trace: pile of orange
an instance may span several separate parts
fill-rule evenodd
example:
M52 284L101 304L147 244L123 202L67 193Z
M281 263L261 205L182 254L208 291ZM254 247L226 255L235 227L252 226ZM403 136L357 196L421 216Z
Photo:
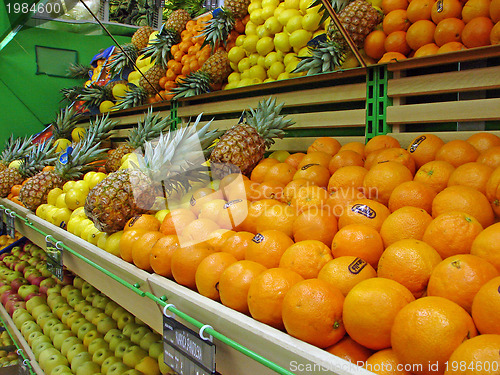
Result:
M457 51L464 49L484 46L500 43L500 2L496 0L469 0L465 1L453 0L382 0L382 7L384 18L381 29L377 29L368 35L364 44L365 51L368 56L380 62L388 62L400 60L410 57L419 57Z
M383 135L372 138L366 145L354 142L343 145L333 138L320 137L303 153L286 154L264 159L255 167L249 177L233 174L204 186L199 185L176 201L161 223L151 215L142 215L125 228L120 244L121 257L147 271L157 273L255 319L351 361L362 361L367 369L380 374L464 374L446 366L446 361L498 361L500 330L500 194L500 138L490 133L478 133L465 140L444 141L432 134L419 135L405 149L395 138ZM390 365L401 371L383 372L377 370Z

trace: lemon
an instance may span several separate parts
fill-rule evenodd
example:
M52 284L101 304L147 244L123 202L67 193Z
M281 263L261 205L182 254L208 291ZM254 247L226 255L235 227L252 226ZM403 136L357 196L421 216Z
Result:
M76 209L84 206L87 195L82 190L74 188L66 193L65 194L65 203L70 210L74 210Z
M155 39L156 39L159 32L160 31L153 31L149 36L149 42L151 42Z
M162 223L165 217L170 211L169 209L162 209L164 210L157 211L155 214L155 218L156 218Z
M79 236L83 239L87 241L88 236L96 231L97 231L97 229L93 223L91 221L90 224L89 224L83 228Z
M89 219L87 218L85 218L75 225L73 233L74 234L77 236L81 237L81 234L84 229L91 225L92 226L94 226L93 222Z
M36 216L40 217L40 218L45 220L45 217L47 209L50 207L48 204L41 204L36 210Z
M147 65L146 63L146 59L145 59L143 54L142 54L138 56L135 62L135 66L136 64L137 68L141 68L143 66Z
M313 34L313 38L317 37L318 36L326 33L326 31L325 30L320 28L321 29L316 30Z
M244 79L246 79L250 78L250 68L249 66L247 70L246 68L243 72L242 71L240 77L240 81Z
M262 38L257 42L256 47L257 53L262 56L266 56L269 53L274 50L274 45L273 38L272 38L268 36Z
M265 68L269 69L271 65L275 62L280 61L282 62L283 60L283 55L278 52L274 51L272 51L265 56L264 64Z
M135 71L130 72L127 79L129 83L133 83L132 82L137 80L140 79L141 75L139 71L133 70ZM120 96L115 96L115 99L118 99L119 97ZM144 67L141 68L141 72L143 68L144 70ZM124 83L123 85L125 85Z
M47 196L47 204L54 206L56 205L57 198L63 193L63 190L59 188L55 188L50 190Z
M274 44L276 51L280 51L284 53L289 52L291 48L291 47L288 34L285 32L280 32L274 36Z
M253 21L251 18L251 14L254 13L255 10L262 9L262 5L260 1L253 1L249 4L248 8L248 12L250 15L250 21L254 22Z
M280 22L279 22L277 17L273 16L272 16L267 19L266 20L264 24L265 29L271 34L275 34L281 32L283 29L283 27Z
M235 82L239 81L241 78L241 76L239 72L232 72L228 77L228 83Z
M258 64L258 59L260 55L258 53L254 53L249 56L248 57L250 64L250 66L253 66Z
M246 37L246 35L242 34L243 35L239 35L236 39L235 42L235 46L241 47L242 46L244 41Z
M277 7L274 12L274 17L279 18L279 16L285 9L283 2L282 4L281 2L280 6Z
M259 55L257 63L257 65L259 65L265 69L266 69L265 64L265 56L263 56Z
M57 207L50 205L46 209L45 216L45 220L51 223L53 222L52 217L52 216L58 209Z
M309 41L311 40L312 34L310 31L299 29L290 34L289 39L290 44L295 50L299 50L305 46L306 46Z
M302 28L305 30L312 32L316 31L319 28L321 20L321 15L317 13L308 13L303 16L302 21Z
M120 256L120 252L119 247L120 240L123 234L123 231L119 231L112 234L107 238L104 246L104 250L114 255L119 256Z
M257 25L251 21L247 21L249 22L245 25L245 32L246 36L255 35L256 33L256 31ZM243 38L244 41L247 38ZM241 34L240 36L242 36Z
M236 64L242 59L246 56L245 50L240 46L233 46L228 53L228 57L229 61L234 63Z
M263 24L265 20L263 17L263 11L261 8L253 10L250 14L250 21L252 21L255 25L259 25Z
M73 234L75 234L75 231L76 229L85 218L78 216L74 217L70 217L66 227L67 231Z
M280 80L289 79L290 77L288 73L289 72L285 72L281 73L278 77L277 80Z
M71 133L72 141L76 143L82 140L84 137L86 133L86 131L84 128L80 127L75 127Z
M112 94L115 99L117 99L124 96L126 93L128 89L128 87L126 84L120 83L118 84L116 84L112 89ZM129 73L132 74L133 72Z
M269 6L262 7L262 11L261 16L264 21L271 17L272 16L274 16L274 11L277 8L271 5L267 5Z
M271 36L272 34L266 29L265 24L264 24L257 26L256 33L259 38L261 38L267 36Z
M275 8L277 8L280 3L280 0L262 0L261 4L262 8L268 7L269 6Z
M307 10L309 7L313 2L312 0L300 0L299 3L299 7L300 11L304 14L308 11Z
M269 155L269 158L273 158L278 160L278 161L283 163L287 159L290 154L288 151L282 150L279 150L275 151Z
M302 22L303 16L301 15L295 15L289 19L285 27L285 29L288 33L292 34L291 33L297 30L302 29Z
M277 79L280 74L284 72L285 72L285 65L280 61L275 61L270 67L267 73L268 73L269 78Z
M92 171L88 172L84 175L83 180L89 182L91 179L96 173L95 171Z
M276 80L272 78L267 78L267 79L262 82L264 83L273 82Z
M318 5L307 9L306 12L307 13L320 13L321 5Z
M97 243L99 239L100 235L104 232L99 231L98 229L94 227L91 231L90 229L89 231L86 238L83 238L87 241L93 244L93 245L97 245Z
M291 18L298 15L299 16L301 15L300 11L297 9L291 9L285 8L277 17L279 22L283 25L281 26L285 26Z
M80 207L74 210L73 211L71 217L72 218L76 217L87 218L84 209L84 207Z
M15 169L19 169L19 168L21 164L21 160L15 160L11 162L10 161L8 168Z
M110 111L113 110L115 103L109 100L106 100L100 103L99 108L100 113L105 113Z
M82 190L85 194L88 194L90 190L89 182L84 180L78 180L80 181L76 181L73 187L73 189L78 189Z
M311 52L309 48L306 46L304 47L298 51L297 55L298 57L302 57L311 56Z
M244 41L243 46L243 47L248 54L256 52L256 45L259 40L259 39L258 35L254 34L250 35L247 35L247 36Z
M58 138L54 143L54 144L56 147L56 152L60 152L64 150L66 150L67 147L71 145L71 141L67 139L63 138Z
M244 78L239 82L238 87L242 87L249 86L255 84L254 80L250 78Z
M257 78L258 79L261 81L262 81L267 78L267 75L266 71L263 67L259 65L255 65L250 68L249 73L251 79Z
M66 193L62 193L56 198L56 202L55 206L58 208L67 208L67 206L65 202Z
M75 181L70 181L66 182L63 186L62 191L65 192L66 192L72 189L75 183Z
M284 0L285 8L290 9L294 9L299 10L300 6L300 0Z
M70 219L71 214L71 210L67 208L60 208L56 210L55 210L53 214L52 215L52 223L62 228L65 228Z
M382 0L366 0L374 7L381 7L382 5Z
M101 232L97 241L97 244L96 244L100 249L105 250L105 244L107 240L110 235L107 233Z
M243 72L247 70L251 67L250 60L248 57L244 57L238 64L238 71L241 73L245 73Z

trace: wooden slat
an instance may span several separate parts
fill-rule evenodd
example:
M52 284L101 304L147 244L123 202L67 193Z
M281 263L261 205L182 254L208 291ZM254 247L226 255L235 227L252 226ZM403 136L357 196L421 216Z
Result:
M398 106L392 106L387 108L387 123L403 123L408 124L436 122L465 121L481 121L494 120L500 118L500 98L491 98L493 99L472 100L452 102L445 102L418 104Z
M306 151L308 147L312 144L317 137L295 137L289 138L277 139L275 144L272 145L270 149L271 151L280 150L285 150L291 152L302 152ZM345 137L335 137L342 145L351 142L360 142L365 143L365 136L347 136Z
M388 97L405 96L411 96L429 94L435 94L447 92L480 90L491 89L500 87L500 66L484 68L473 69L455 72L451 72L416 76L389 80L388 85Z
M437 136L446 142L458 139L465 140L474 134L479 133L476 131L452 131L450 132L427 132L424 134L433 134ZM388 135L392 136L398 140L403 148L407 148L414 139L423 133L410 132L412 133L388 133ZM500 131L486 131L489 133L495 134L500 137Z

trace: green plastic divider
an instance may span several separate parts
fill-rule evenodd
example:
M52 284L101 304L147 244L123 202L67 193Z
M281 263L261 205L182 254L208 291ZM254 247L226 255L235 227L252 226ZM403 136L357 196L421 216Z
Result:
M16 352L22 359L23 364L27 366L29 371L31 375L36 375L36 373L32 368L30 359L25 356L24 351L22 348L20 348L16 340L12 335L10 331L6 327L6 331L13 342L15 347L17 348ZM3 326L7 327L5 322L3 318L0 315L0 322L1 322Z
M45 237L50 238L60 244L66 250L83 261L92 266L126 287L138 294L139 296L149 298L164 307L167 306L167 297L163 296L160 299L151 293L140 290L140 285L136 284L132 284L113 274L109 271L65 245L62 241L55 240L52 236L37 228L26 218L0 204L0 209L8 210L8 212L12 212L29 227ZM263 365L282 375L294 375L294 373L282 367L231 339L209 327L204 330L215 338L243 354L253 359ZM173 306L169 306L167 309L189 323L200 328L206 325L179 310Z
M367 88L366 111L366 131L365 133L366 141L378 135L390 133L392 129L386 120L387 107L392 105L392 99L387 96L388 79L390 74L387 69L387 65L377 65L368 67L367 72Z

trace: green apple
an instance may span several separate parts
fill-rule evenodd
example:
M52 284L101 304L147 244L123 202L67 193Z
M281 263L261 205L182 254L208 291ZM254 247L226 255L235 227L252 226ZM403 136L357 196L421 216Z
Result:
M54 368L50 374L51 375L73 375L73 374L70 368L66 365L58 365L58 366Z
M53 343L44 342L42 342L38 344L34 346L33 346L32 350L35 356L35 359L38 361L40 353L45 350L49 348L53 348L55 349L52 344Z
M87 321L82 325L80 326L76 334L77 334L78 337L83 341L84 336L89 332L91 331L95 331L96 330L96 326L91 323Z
M41 335L32 340L31 345L33 347L34 347L43 342L47 342L52 344L51 338L44 334L42 335Z
M88 347L91 342L95 339L99 338L103 338L103 335L98 332L97 331L96 329L92 329L85 334L82 339L84 345Z
M104 311L108 316L112 316L113 312L120 307L115 301L109 301L106 306Z
M80 301L84 299L81 291L80 290L73 287L71 289L67 291L66 296L65 298L68 300L75 297L79 297ZM61 291L62 293L62 288Z
M122 335L122 332L120 330L116 329L112 329L105 334L104 339L109 343L110 340L117 335Z
M135 370L139 371L144 374L153 375L160 375L160 371L159 366L157 359L153 358L149 356L146 356L148 357L144 357L135 367Z
M24 322L29 320L34 321L34 319L28 311L24 309L18 309L14 311L12 318L16 327L19 329Z
M103 374L107 374L108 370L111 366L112 364L117 363L121 363L121 359L115 356L110 356L105 359L101 366L101 371Z
M58 319L56 315L50 311L44 311L46 312L42 312L36 319L37 324L39 324L43 331L43 328L45 324L48 320L55 319L57 322L58 320Z
M76 344L81 343L81 340L77 338L79 337L74 336L70 336L64 340L61 345L61 349L60 350L63 355L67 356L67 354L69 350L72 346Z
M102 311L104 310L100 310L101 312L94 317L91 322L96 325L101 320L109 317L103 312Z
M78 335L78 331L82 325L89 323L84 317L79 317L73 321L71 326L70 328L72 332L76 335Z
M126 371L130 369L128 366L127 366L122 362L115 362L109 367L107 372L106 375L120 375L124 373Z
M62 322L64 323L70 328L71 328L73 324L77 319L85 317L79 312L75 311L74 311L67 317L66 322Z
M60 294L61 288L62 290L62 285L60 284L56 284L47 289L47 293L46 291L47 296L51 294L57 293L55 294Z
M50 338L53 340L56 334L63 331L67 329L66 324L65 326L62 322L58 321L58 323L51 327L49 334Z
M148 353L150 357L157 358L160 356L163 356L164 350L164 344L162 341L158 341L150 345L148 349L149 349Z
M110 350L107 348L103 348L99 349L95 352L94 353L92 357L92 361L100 365L101 366L105 360L109 357L114 356L114 353Z
M124 354L127 352L128 348L134 345L131 341L124 339L126 340L122 340L118 345L116 345L114 352L116 357L123 358ZM111 346L110 349L112 350Z
M79 302L74 306L74 310L77 311L81 312L83 315L82 311L85 307L90 306L92 306L85 300L83 300Z
M117 324L116 323L111 317L107 316L97 322L97 331L102 334L104 334L110 330L113 329L117 328Z
M42 329L44 333L45 334L50 337L51 336L52 328L57 325L60 324L62 324L58 318L57 317L53 317L53 318L46 320L43 324ZM63 324L63 328L64 330L64 326Z
M111 300L106 296L102 294L97 294L92 301L93 308L94 307L96 307L101 309L104 311L106 306Z
M37 337L44 336L43 332L41 331L33 331L35 332L31 332L26 339L29 345L32 346L32 343Z
M114 352L119 344L120 343L126 341L130 342L123 334L119 334L114 336L108 341L109 348ZM104 339L106 340L106 335Z
M111 314L107 314L110 315L114 320L118 321L119 317L123 314L127 314L129 313L127 310L120 306L117 307L117 308L113 310Z
M62 314L60 318L62 322L68 326L67 319L75 312L70 306L70 308L65 310Z
M38 361L45 373L51 373L47 369L47 365L52 364L54 368L61 364L68 364L67 360L56 348L52 347L45 350L40 353L37 361ZM51 357L55 355L57 357ZM63 359L63 361L60 360Z
M65 298L61 295L57 293L53 293L47 296L47 305L53 310L55 306L59 303L67 303Z
M85 280L78 276L75 276L73 280L73 286L78 289L82 290L82 287L85 282Z
M96 363L92 362L86 362L79 366L76 371L76 375L93 375L100 374L100 370L101 370L100 366Z
M38 293L39 291L39 289L37 285L31 285L27 284L29 285L21 285L18 290L17 292L24 300L30 294Z
M91 322L100 314L104 312L101 309L93 307L90 304L89 307L84 308L81 312L82 312L87 320Z
M143 373L142 372L135 369L131 369L126 371L121 375L143 375Z
M148 333L152 331L147 327L143 326L140 327L136 328L132 333L130 337L130 339L134 344L139 345L141 339Z
M61 288L61 296L63 296L66 300L68 295L71 290L79 290L72 285L66 285Z
M67 301L68 301L68 303L71 307L75 308L76 305L82 301L83 301L83 297L74 295L74 296L69 297ZM79 292L76 288L75 290Z
M150 346L155 343L161 340L161 335L158 334L154 332L148 332L140 339L139 344L140 347L145 350L149 350Z
M63 303L58 304L54 307L53 311L59 319L63 320L62 319L63 313L68 310L74 310L65 302Z
M98 291L96 288L89 283L85 281L82 284L81 292L83 297L86 299L92 292L95 293L99 292Z
M38 305L32 308L31 312L30 310L31 315L35 318L35 321L38 317L38 316L44 312L51 312L51 310L49 306L45 304L41 305ZM34 298L36 298L35 296Z
M62 344L66 338L73 336L74 336L70 329L66 329L57 333L53 338L53 344L56 349L61 350Z
M122 330L123 334L129 338L130 338L132 334L137 328L141 327L142 326L134 322L133 322L125 325Z
M87 351L87 348L81 343L76 343L68 349L66 356L68 360L72 365L73 363L73 359L80 353L87 353L89 360L91 359L90 355Z
M91 341L87 348L88 348L88 352L92 355L98 350L102 348L109 348L108 343L102 338L95 338L95 339Z
M42 331L42 330L38 324L34 321L30 321L32 320L24 322L21 326L21 331L22 335L26 338L31 333L35 331L43 332Z
M84 351L78 353L71 358L68 358L71 364L71 368L74 373L77 369L85 363L87 362L91 362L92 357L88 352Z
M128 366L132 368L136 368L134 367L139 364L140 361L144 358L148 356L148 352L141 348L137 345L133 345L129 347L128 347L124 354L122 359L124 363Z
M87 302L92 303L93 300L95 296L99 294L99 292L95 292L93 291L89 293L85 299Z
M131 314L129 312L125 312L121 314L116 321L119 329L123 329L127 324L136 322L135 321L135 317Z

